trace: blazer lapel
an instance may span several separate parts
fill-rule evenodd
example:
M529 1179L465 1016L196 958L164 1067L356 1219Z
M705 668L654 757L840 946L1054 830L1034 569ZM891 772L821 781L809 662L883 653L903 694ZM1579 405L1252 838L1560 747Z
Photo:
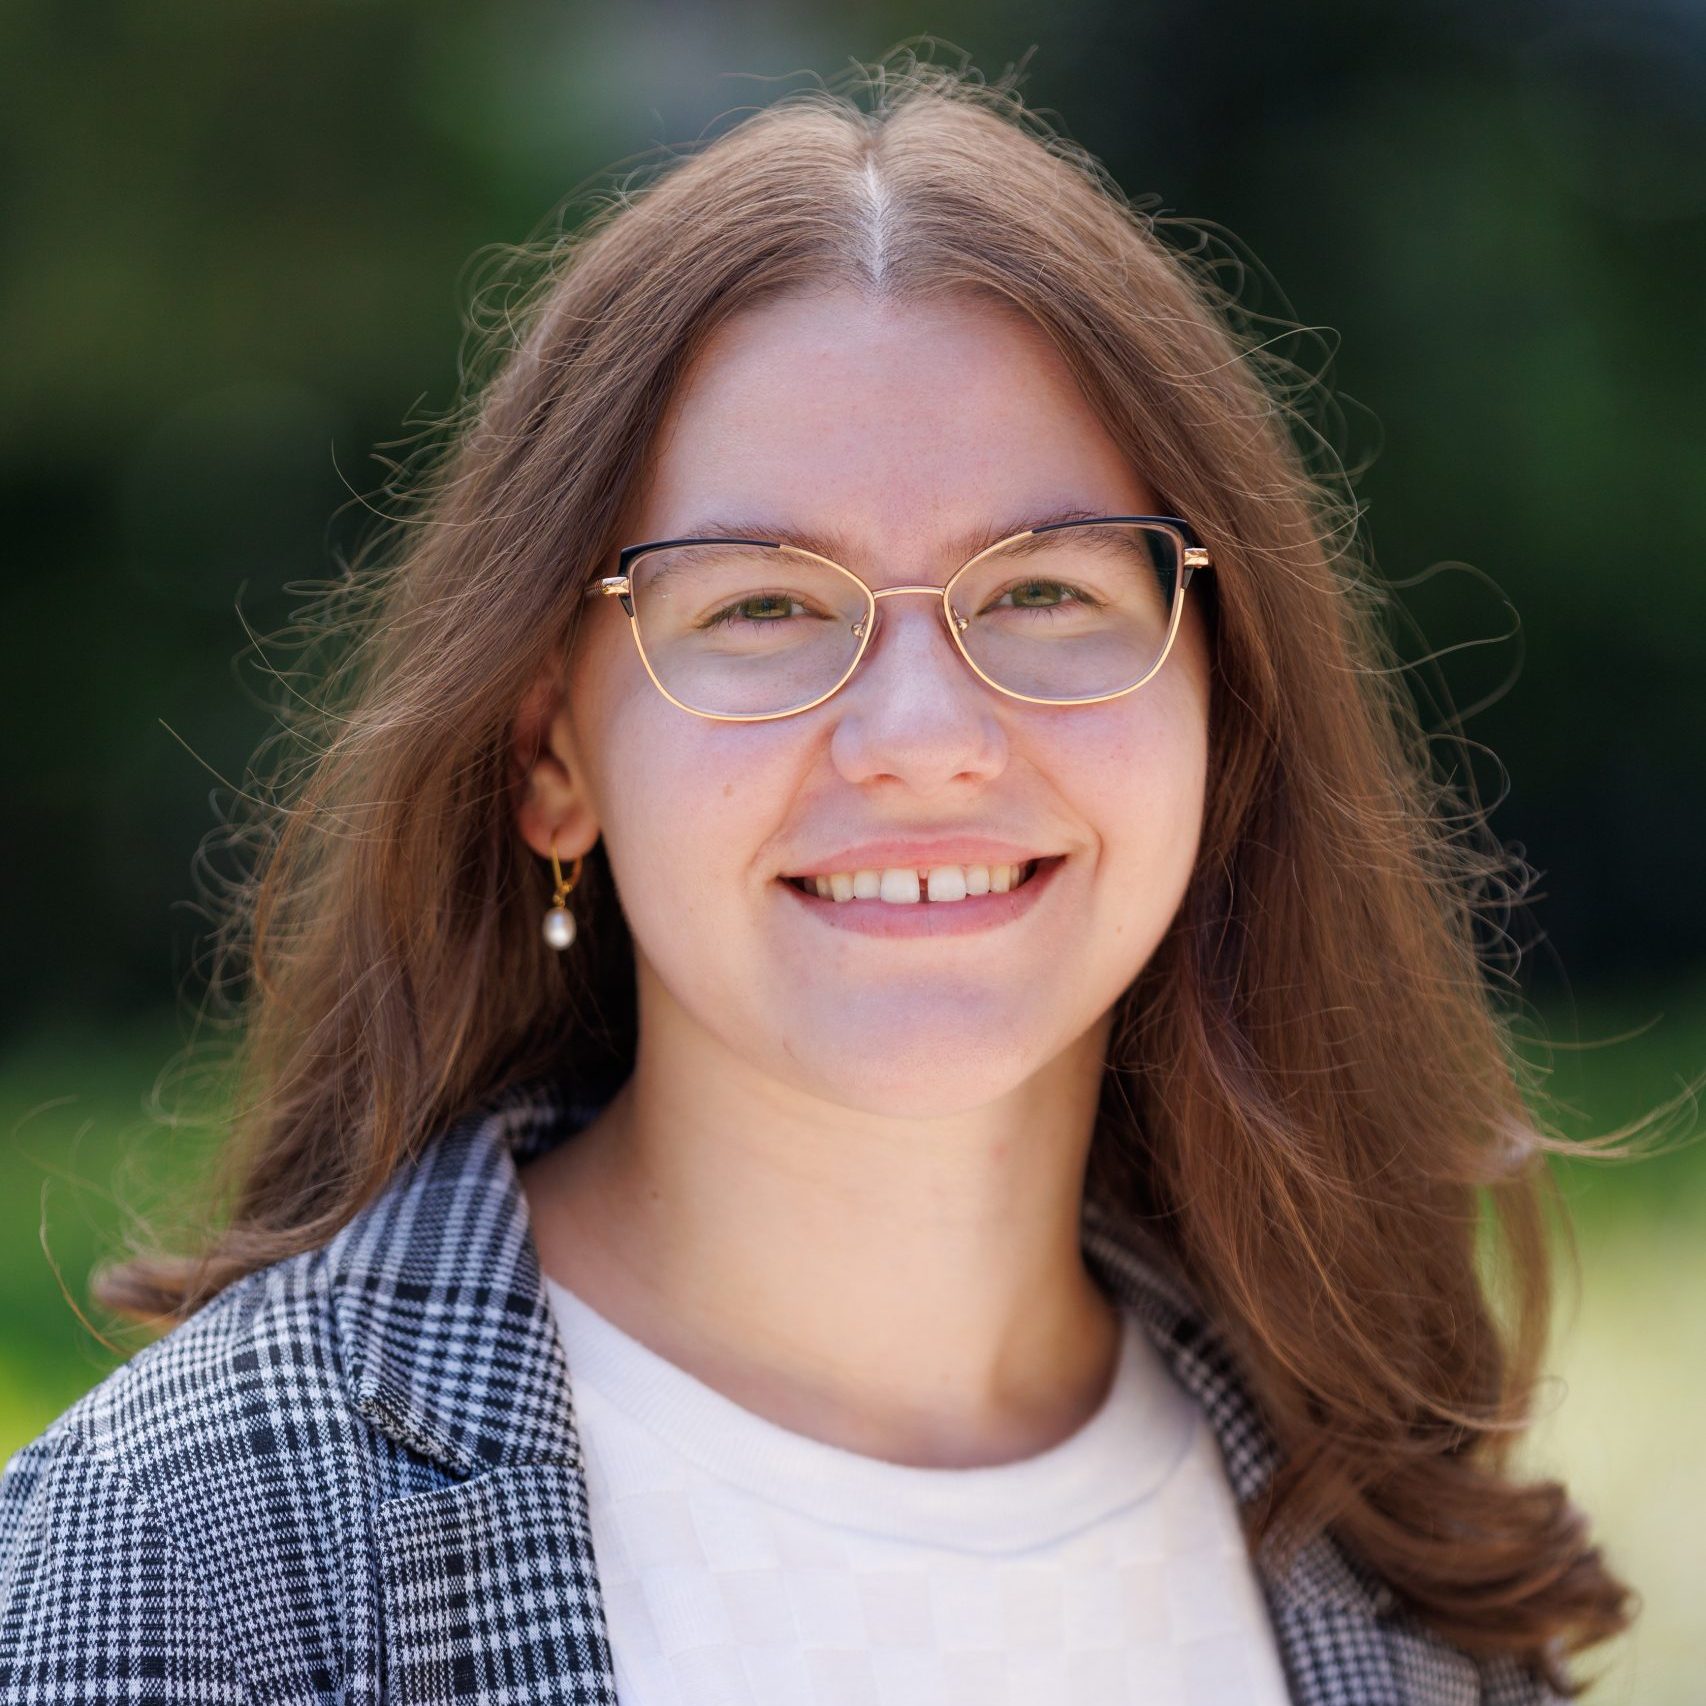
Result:
M590 1528L582 1452L561 1345L544 1294L516 1162L575 1130L596 1111L533 1085L450 1127L331 1245L333 1297L353 1405L381 1431L443 1472L443 1484L381 1501L375 1515L384 1697L414 1706L435 1702L574 1702L578 1706L617 1706L615 1684Z
M591 1706L618 1706L608 1636L592 1548L584 1477L578 1464L553 1462L499 1467L441 1490L395 1498L381 1505L375 1522L382 1604L384 1699L408 1706L442 1702L573 1702Z

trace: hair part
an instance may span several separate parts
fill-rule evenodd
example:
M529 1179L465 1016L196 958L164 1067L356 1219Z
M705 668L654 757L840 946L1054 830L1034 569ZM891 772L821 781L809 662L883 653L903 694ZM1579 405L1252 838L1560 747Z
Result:
M1283 1545L1326 1525L1447 1638L1478 1654L1513 1654L1572 1693L1563 1658L1628 1626L1630 1592L1606 1567L1559 1483L1514 1478L1509 1455L1526 1422L1545 1345L1549 1296L1546 1152L1567 1146L1535 1118L1479 929L1520 891L1522 872L1441 780L1379 625L1384 598L1354 553L1356 503L1311 464L1297 376L1253 335L1208 263L1173 247L1085 153L1042 125L1010 87L903 56L757 110L638 189L620 187L573 232L517 255L538 277L501 293L463 399L394 490L399 516L276 644L301 646L319 698L283 697L272 786L225 835L244 867L213 894L219 918L210 983L234 1033L219 1225L192 1256L137 1251L95 1275L96 1301L155 1327L183 1319L241 1275L326 1242L450 1119L511 1083L546 1073L579 1092L615 1086L633 1065L633 951L601 846L585 858L576 955L556 957L537 930L549 885L515 828L517 711L573 650L588 582L602 571L675 388L716 326L779 293L849 285L897 302L967 292L1021 313L1050 336L1108 430L1172 512L1188 517L1214 551L1209 785L1199 860L1172 928L1117 1007L1091 1159L1091 1186L1147 1217L1232 1339L1285 1457L1251 1537ZM1492 1305L1493 1272L1509 1287L1508 1321Z

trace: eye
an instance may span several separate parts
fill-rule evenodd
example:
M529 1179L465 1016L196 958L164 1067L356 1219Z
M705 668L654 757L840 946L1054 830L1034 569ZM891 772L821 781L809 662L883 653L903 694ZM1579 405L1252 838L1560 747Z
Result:
M788 607L807 608L798 600L788 593L758 593L733 602L699 624L706 629L743 623L758 626L776 625L788 614ZM745 613L756 607L770 606L773 614L755 617Z
M1032 579L1018 583L984 608L988 610L1000 607L1011 597L1009 608L1033 610L1055 610L1073 602L1093 609L1101 603L1078 588L1057 580Z

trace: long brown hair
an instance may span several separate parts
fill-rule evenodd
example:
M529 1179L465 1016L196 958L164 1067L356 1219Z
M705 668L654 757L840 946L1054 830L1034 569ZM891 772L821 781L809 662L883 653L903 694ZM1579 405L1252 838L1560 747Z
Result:
M464 391L362 560L299 617L271 789L228 836L248 865L220 888L212 988L225 996L233 1036L222 1220L196 1255L138 1254L95 1275L96 1301L154 1326L183 1319L239 1275L325 1242L446 1122L509 1084L537 1074L613 1087L633 1062L632 947L601 849L589 855L576 900L584 938L564 957L540 939L547 875L515 830L517 713L530 687L573 650L585 587L603 568L671 391L713 327L772 295L831 280L900 299L967 291L1021 310L1053 338L1103 422L1161 498L1213 547L1210 772L1200 860L1171 930L1119 1004L1092 1153L1093 1181L1152 1219L1239 1349L1286 1460L1252 1532L1332 1530L1445 1636L1473 1652L1515 1654L1573 1692L1561 1658L1628 1625L1631 1593L1604 1565L1562 1487L1509 1473L1545 1346L1550 1286L1545 1153L1565 1144L1534 1115L1488 942L1525 875L1435 768L1380 622L1384 595L1356 554L1356 504L1311 462L1294 371L1270 357L1213 272L1000 83L903 56L861 69L862 87L796 92L600 201L572 234L544 238L494 290ZM1483 1272L1484 1232L1503 1265Z

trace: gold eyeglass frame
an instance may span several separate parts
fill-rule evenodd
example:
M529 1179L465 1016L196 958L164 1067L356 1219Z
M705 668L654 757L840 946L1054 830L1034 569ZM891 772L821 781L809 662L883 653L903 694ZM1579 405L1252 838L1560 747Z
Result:
M1004 696L1030 703L1067 706L1105 702L1137 690L1155 676L1170 655L1182 618L1186 593L1193 573L1213 570L1210 552L1201 543L1190 524L1176 516L1107 516L1050 523L1011 534L983 548L959 567L943 585L911 584L874 589L858 574L826 556L781 541L726 536L673 538L630 545L618 551L618 574L600 578L584 590L583 598L615 596L621 600L640 658L655 687L670 703L695 716L724 721L763 721L801 714L825 702L848 683L865 654L878 622L877 599L903 594L933 594L941 597L944 623L962 659L980 680ZM856 583L864 594L868 612L855 627L860 643L842 676L825 693L802 705L772 713L716 713L685 704L664 687L647 656L640 634L633 593L632 567L644 554L669 548L736 543L773 549L835 569ZM1067 529L1113 524L1141 524L1171 533L1178 544L1179 582L1173 601L1167 639L1156 662L1138 681L1109 693L1070 699L1052 699L1020 693L988 677L968 652L961 635L970 622L953 608L951 591L962 575L982 560L1023 538Z

